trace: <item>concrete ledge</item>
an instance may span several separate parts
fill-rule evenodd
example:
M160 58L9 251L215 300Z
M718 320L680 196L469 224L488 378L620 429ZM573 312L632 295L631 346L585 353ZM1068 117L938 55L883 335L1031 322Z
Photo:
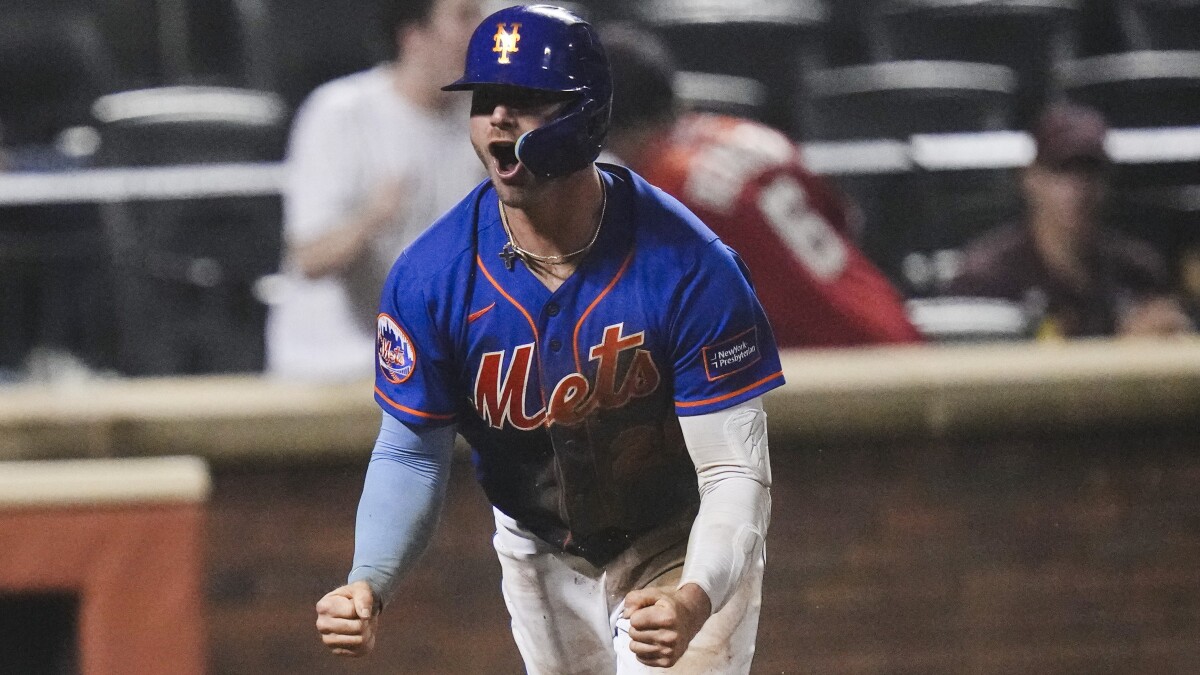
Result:
M1087 340L1062 343L1020 343L788 353L783 361L788 384L768 398L772 436L799 439L837 439L882 440L904 438L923 440L951 437L1068 433L1093 428L1110 428L1146 425L1195 425L1200 419L1200 340L1138 341Z
M22 461L0 463L0 508L25 507L55 507L161 503L196 503L206 501L212 487L206 461L197 457L146 458Z
M370 452L382 415L373 400L371 382L331 386L298 385L256 376L199 377L99 380L62 386L18 386L0 390L0 459L22 459L194 454L214 461L265 460L276 458L285 461L314 456Z
M1200 339L1130 341L1093 340L1050 344L1032 343L787 352L783 359L788 384L767 397L773 439L782 444L815 440L877 441L1023 433L1055 433L1110 426L1155 425L1195 425L1200 417ZM380 413L373 400L369 381L333 386L298 385L254 376L143 379L73 383L69 387L18 386L0 390L0 460L197 454L213 462L264 461L358 457L365 459L378 429Z

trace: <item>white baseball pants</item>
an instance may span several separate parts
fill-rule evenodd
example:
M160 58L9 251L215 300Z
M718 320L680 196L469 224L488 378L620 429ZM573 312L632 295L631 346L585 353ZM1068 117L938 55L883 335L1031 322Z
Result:
M727 604L707 621L678 663L670 669L648 667L638 662L629 647L629 621L621 618L626 592L649 586L675 586L679 582L692 517L646 535L604 568L597 568L580 557L564 554L519 526L514 520L495 509L496 531L493 541L503 571L502 590L512 621L512 632L529 675L641 675L660 672L681 675L736 675L749 673L754 650L760 608L764 559L760 554Z

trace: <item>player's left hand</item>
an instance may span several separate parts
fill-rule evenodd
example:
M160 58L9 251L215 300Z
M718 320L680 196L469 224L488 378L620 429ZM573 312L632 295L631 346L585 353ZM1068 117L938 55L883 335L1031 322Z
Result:
M707 594L697 584L686 584L680 589L653 587L633 591L626 595L623 617L630 620L630 648L641 663L649 666L665 668L673 666L685 653L690 643L711 614L711 602Z

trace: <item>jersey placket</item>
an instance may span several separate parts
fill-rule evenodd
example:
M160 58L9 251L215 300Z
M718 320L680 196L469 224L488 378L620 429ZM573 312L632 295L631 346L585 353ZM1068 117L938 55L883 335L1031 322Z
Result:
M553 402L555 390L566 378L577 373L588 381L585 401L594 395L594 382L586 372L579 372L574 361L570 335L574 329L575 304L567 293L579 287L578 279L572 278L542 306L538 319L539 343L537 347L539 382L546 407L546 431L550 437L561 487L560 514L572 534L587 533L596 528L589 514L602 513L601 504L603 497L594 488L599 484L592 449L588 438L587 417L569 423L555 419Z

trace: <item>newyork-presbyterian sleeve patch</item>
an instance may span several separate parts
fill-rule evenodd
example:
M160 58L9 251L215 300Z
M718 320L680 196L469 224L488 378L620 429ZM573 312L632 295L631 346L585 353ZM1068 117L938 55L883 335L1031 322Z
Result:
M758 329L755 327L728 339L702 348L702 352L707 380L715 381L743 370L760 361L762 357L758 342Z
M416 365L416 351L410 338L393 318L387 314L381 312L377 318L377 364L380 372L387 381L396 384L402 383L410 378Z

